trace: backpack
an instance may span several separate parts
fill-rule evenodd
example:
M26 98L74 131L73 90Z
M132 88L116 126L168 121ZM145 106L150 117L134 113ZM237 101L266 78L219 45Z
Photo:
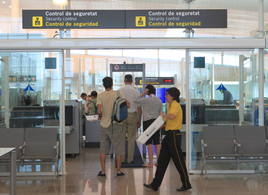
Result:
M127 119L128 115L128 108L126 100L120 97L117 97L117 98L114 103L112 115L112 121L115 121L120 123L121 122Z

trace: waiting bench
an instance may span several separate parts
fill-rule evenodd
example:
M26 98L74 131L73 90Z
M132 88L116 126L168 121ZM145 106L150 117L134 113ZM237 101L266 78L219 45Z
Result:
M266 131L265 127L261 126L237 126L235 129L235 135L237 147L238 151L237 151L240 157L266 157L268 156L268 152L267 148L268 144L266 136Z
M24 128L0 128L0 147L12 147L16 148L17 159L20 159L22 156L24 152L25 147L24 134ZM3 157L1 157L1 161L3 159L9 159L8 155Z
M203 135L201 140L202 164L201 173L207 172L206 163L207 160L212 160L216 159L218 160L225 159L229 159L236 160L238 166L240 160L247 160L251 158L257 158L260 160L265 159L265 157L268 157L268 153L267 146L268 146L266 130L265 127L253 126L242 126L222 125L217 126L208 126L204 127L203 131Z
M24 164L26 164L30 162L33 163L49 160L55 162L55 173L58 175L59 148L59 144L57 136L58 134L58 128L0 128L0 147L14 147L18 148L20 155L18 159Z

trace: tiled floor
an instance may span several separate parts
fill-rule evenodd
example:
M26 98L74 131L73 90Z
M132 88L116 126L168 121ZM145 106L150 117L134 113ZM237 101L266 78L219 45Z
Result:
M110 159L107 160L107 178L99 178L95 175L99 172L98 155L98 149L84 149L83 153L77 158L67 160L67 175L59 177L18 177L17 186L17 195L92 195L141 195L160 194L167 195L171 194L216 195L268 195L268 175L212 175L204 177L197 175L191 175L190 177L193 188L191 191L182 193L176 192L176 188L181 186L179 176L172 162L171 164L170 164L165 176L164 180L160 188L159 192L153 192L144 188L142 183L147 183L151 181L155 171L155 168L151 169L145 168L125 169L126 176L116 178L114 170L114 165ZM5 178L0 178L0 195L4 194L8 194L9 190L8 180Z

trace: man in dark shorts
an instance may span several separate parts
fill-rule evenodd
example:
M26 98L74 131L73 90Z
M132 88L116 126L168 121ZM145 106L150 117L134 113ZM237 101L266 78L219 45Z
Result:
M137 100L135 102L142 107L143 111L143 130L145 131L154 121L160 114L162 111L162 104L161 100L157 97L155 96L156 92L155 86L151 85L147 85L145 88L144 93L142 93L140 98ZM148 150L149 163L146 165L149 167L153 167L153 146L151 145L155 145L158 157L160 150L160 130L158 130L146 143Z

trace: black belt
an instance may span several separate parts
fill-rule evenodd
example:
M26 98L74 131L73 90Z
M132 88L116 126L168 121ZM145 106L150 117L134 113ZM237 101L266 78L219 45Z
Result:
M168 137L173 137L175 134L175 136L182 135L181 131L179 130L164 130L166 131L162 132L162 135L166 135Z
M164 134L167 134L165 135L176 133L177 134L182 132L179 130L165 130Z

